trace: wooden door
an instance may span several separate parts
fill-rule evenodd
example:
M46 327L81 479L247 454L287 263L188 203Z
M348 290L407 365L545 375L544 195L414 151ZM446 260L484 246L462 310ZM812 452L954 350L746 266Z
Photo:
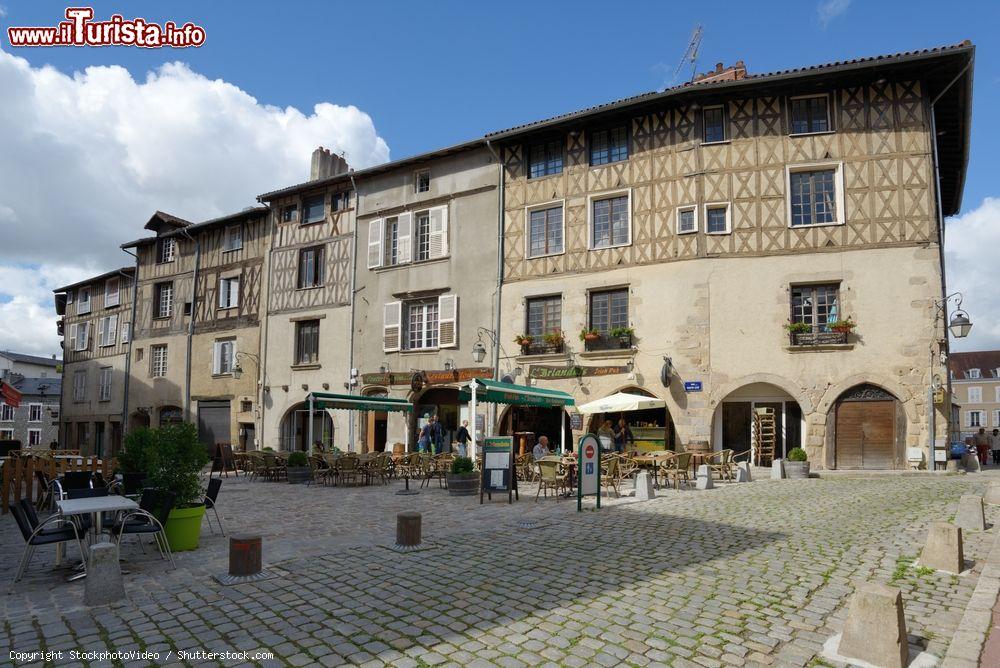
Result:
M837 406L836 423L835 466L839 469L893 469L895 461L895 403L891 401L850 401L842 402Z
M737 454L744 453L750 449L751 414L751 402L723 402L722 407L722 449L732 449ZM746 454L736 459L745 460L749 458Z

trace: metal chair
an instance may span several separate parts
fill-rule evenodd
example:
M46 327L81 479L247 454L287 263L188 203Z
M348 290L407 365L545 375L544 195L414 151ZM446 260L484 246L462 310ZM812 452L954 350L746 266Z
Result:
M145 489L140 502L140 508L126 513L112 529L116 537L116 544L120 547L123 534L138 534L141 548L141 536L145 534L152 534L159 550L162 558L169 558L172 568L176 568L165 533L164 525L173 507L176 497L175 492L151 489Z
M66 494L69 490L88 489L93 488L93 475L91 471L67 471L53 482L54 489L58 492L60 498L67 498Z
M25 549L11 587L21 579L31 557L38 546L56 544L75 541L80 550L85 572L86 568L86 552L76 527L72 522L58 515L52 515L43 522L34 524L20 504L15 504L10 507L12 513L25 541ZM50 527L50 525L61 524L61 528Z
M207 509L213 510L222 535L225 536L224 528L216 506L218 494L222 483L222 479L214 478L209 481L204 500ZM211 532L215 533L209 518L208 523Z

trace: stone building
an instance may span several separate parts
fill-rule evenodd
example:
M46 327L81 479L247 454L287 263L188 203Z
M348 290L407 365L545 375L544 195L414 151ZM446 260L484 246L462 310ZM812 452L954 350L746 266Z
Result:
M17 441L24 447L47 446L58 439L59 428L61 371L62 362L54 356L42 357L0 350L0 381L8 384L21 394L20 406L9 405L0 397L0 441Z
M938 353L947 353L945 322L935 302L943 297L942 220L959 210L968 152L973 46L964 45L759 75L745 74L642 95L488 135L502 151L505 169L503 325L536 338L564 331L563 345L526 349L516 361L536 386L569 391L580 403L622 390L664 399L667 408L631 416L653 448L707 440L713 448L749 449L755 409L772 409L778 426L778 455L794 446L804 446L815 468L905 468L908 447L929 448L927 389L932 376L947 377ZM516 431L539 420L514 408L501 417L499 428ZM618 415L599 416L590 423L566 414L574 436ZM937 410L936 437L941 445L947 431L948 411Z
M59 418L59 442L63 447L80 450L83 454L112 455L121 447L123 437L127 355L131 333L134 268L124 267L55 290L56 313L61 317L58 323L59 331L63 338L63 377Z
M979 428L985 428L989 433L995 428L1000 428L1000 350L952 353L949 358L949 365L952 387L952 400L959 408L958 424L952 426L963 438L978 433Z

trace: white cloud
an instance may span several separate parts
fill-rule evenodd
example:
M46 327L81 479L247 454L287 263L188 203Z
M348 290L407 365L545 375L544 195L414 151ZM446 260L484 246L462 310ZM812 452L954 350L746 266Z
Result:
M817 7L818 20L823 30L836 18L845 13L851 4L851 0L823 0Z
M12 282L0 281L0 347L30 353L58 351L50 289L64 282L59 276L79 278L131 263L119 244L148 234L141 228L153 211L160 209L196 222L251 206L258 193L307 180L311 153L319 144L343 153L352 167L361 168L389 160L389 149L368 115L355 107L320 103L308 115L294 108L263 105L246 92L223 80L210 80L181 63L166 64L137 81L121 66L93 67L69 76L50 67L33 67L25 60L0 50L0 147L0 277L5 272Z
M8 12L7 8L3 5L0 5L0 18L3 18L7 16Z
M963 351L1000 349L1000 261L996 252L1000 247L1000 199L987 197L979 207L960 216L948 219L945 239L947 286L949 293L959 291L964 295L963 308L968 311L974 326L966 339L953 339L953 349Z

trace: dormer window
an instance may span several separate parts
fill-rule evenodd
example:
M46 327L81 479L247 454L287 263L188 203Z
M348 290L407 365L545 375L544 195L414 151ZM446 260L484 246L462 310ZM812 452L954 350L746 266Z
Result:
M967 379L981 379L981 370L977 368L972 369L967 369Z
M157 248L156 255L158 264L173 262L176 254L176 240L172 238L164 238L157 241Z

